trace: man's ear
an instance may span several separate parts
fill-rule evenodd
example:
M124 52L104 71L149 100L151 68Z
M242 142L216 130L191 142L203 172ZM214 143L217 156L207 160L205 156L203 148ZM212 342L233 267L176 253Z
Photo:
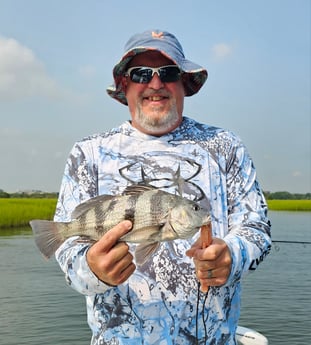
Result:
M127 83L127 78L124 76L123 75L121 82L121 87L123 92L125 93L127 88L128 82Z

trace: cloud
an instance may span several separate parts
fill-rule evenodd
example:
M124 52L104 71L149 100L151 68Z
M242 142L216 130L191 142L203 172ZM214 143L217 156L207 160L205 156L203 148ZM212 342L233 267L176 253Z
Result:
M217 43L219 44L215 44L212 48L212 52L213 56L216 60L222 60L232 55L233 51L233 46L230 45L225 43Z
M57 191L58 189L64 166L68 153L66 141L68 139L58 135L53 131L48 128L35 131L35 130L28 131L11 127L0 126L0 154L1 160L0 179L0 189L12 192L21 189L37 189L51 191ZM17 165L23 169L16 169Z
M292 174L293 177L301 177L302 175L301 171L293 171Z
M5 38L0 36L0 100L18 100L35 96L45 97L53 100L58 99L68 99L73 98L73 92L62 87L52 78L47 73L43 64L28 47L24 46L16 40L11 38Z

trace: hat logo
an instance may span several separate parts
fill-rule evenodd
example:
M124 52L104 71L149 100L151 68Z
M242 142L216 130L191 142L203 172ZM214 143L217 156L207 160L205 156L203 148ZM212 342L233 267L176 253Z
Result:
M159 38L157 39L162 38L163 38L163 32L160 32L158 33L154 31L152 31L152 37L155 38Z

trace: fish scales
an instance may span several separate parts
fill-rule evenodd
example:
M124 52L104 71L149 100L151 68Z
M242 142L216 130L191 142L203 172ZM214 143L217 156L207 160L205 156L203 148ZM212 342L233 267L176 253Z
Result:
M136 230L137 228L141 228L150 225L150 216L149 218L150 202L148 196L144 194L145 195L132 195L126 196L125 201L126 199L126 205L124 208L124 214L122 218L124 219L128 219L133 221L133 229ZM130 217L127 216L129 215Z
M161 218L163 217L163 211L169 207L169 205L166 205L167 198L161 197L162 196L163 196L160 190L159 190L151 196L150 203L150 214L154 216L155 217L157 221ZM161 213L159 212L160 210L161 212Z
M135 213L136 203L139 196L130 195L128 196L117 196L111 200L107 200L101 203L95 207L95 214L93 214L91 209L88 213L88 232L93 233L93 228L96 227L97 234L100 237L106 232L120 222L125 219L133 220L135 224Z
M138 223L140 227L149 226L159 226L159 221L163 218L165 211L165 207L167 210L168 206L163 205L160 203L161 195L163 199L163 192L158 190L154 190L156 191L151 191L143 194L138 197L137 203L135 211L135 223Z
M120 211L120 207L122 207L122 200L119 198L113 198L115 199L105 200L94 207L95 212L92 215L92 208L89 212L89 225L88 229L90 233L91 237L94 237L94 228L95 226L97 236L98 237L94 239L99 239L105 233L114 226L120 221L122 220L122 215Z
M96 212L97 214L96 208L92 208L78 216L74 221L74 222L78 224L79 228L84 230L81 230L81 235L88 236L94 239L94 237L95 237L93 233L96 226L96 221L95 223L96 216Z
M89 221L91 226L89 226L89 231L90 237L94 237L93 232L94 227L95 227L96 239L98 239L102 236L104 227L103 226L102 222L103 216L103 209L102 204L99 204L95 206L93 214L91 209L89 213L88 211L89 217Z
M93 232L94 226L96 226L97 213L99 212L96 208L91 209L84 215L86 215L85 222L86 220L86 224L83 225L83 224L80 225L82 229L85 228L88 230L87 233L91 238L94 237ZM79 219L80 221L80 218Z
M115 198L107 201L105 201L99 205L98 206L98 211L97 218L95 218L95 222L97 226L101 226L103 231L99 231L99 235L100 237L106 232L114 226L116 221L118 221L117 215L119 205L120 203L119 198Z
M127 206L125 210L124 211L124 219L129 220L134 224L135 220L135 213L137 196L135 195L129 195L127 199Z
M67 237L77 235L77 229L81 229L79 235L89 237L94 240L98 240L102 235L104 233L103 228L102 219L103 221L103 212L106 212L102 209L104 205L102 202L101 204L96 204L94 208L90 208L80 214L76 215L72 215L74 218L72 222L64 223L60 223L67 228ZM110 204L106 203L106 207Z
M85 214L81 214L81 216L79 218L78 222L80 227L83 228L87 229L87 226L90 216L88 213L83 213Z
M144 194L143 194L138 197L135 211L135 215L136 223L140 224L144 224L145 222L149 225L153 224L153 216L151 210L152 200L152 196L149 192Z
M103 209L104 203L98 203L95 207L94 209L95 211L94 219L97 226L98 224L99 226L98 222L102 222L103 217L103 213L104 214L106 213L104 207ZM110 204L107 206L110 207Z

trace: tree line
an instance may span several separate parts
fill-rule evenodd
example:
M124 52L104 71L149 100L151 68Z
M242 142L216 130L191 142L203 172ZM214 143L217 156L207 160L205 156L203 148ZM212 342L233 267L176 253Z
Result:
M58 194L60 193L49 192L35 191L23 191L11 193L5 192L4 190L0 189L0 198L49 198L53 199L54 198L58 198Z
M1 189L0 190L0 198L58 198L58 193L54 192L51 193L39 191L32 191L24 192L26 191L12 193L8 193ZM264 194L266 199L269 200L310 200L311 198L311 193L292 193L285 191L271 192L265 191Z
M264 192L265 198L268 200L310 200L311 198L311 193L304 193L306 194L300 193L290 193L286 191L280 191L276 192Z

